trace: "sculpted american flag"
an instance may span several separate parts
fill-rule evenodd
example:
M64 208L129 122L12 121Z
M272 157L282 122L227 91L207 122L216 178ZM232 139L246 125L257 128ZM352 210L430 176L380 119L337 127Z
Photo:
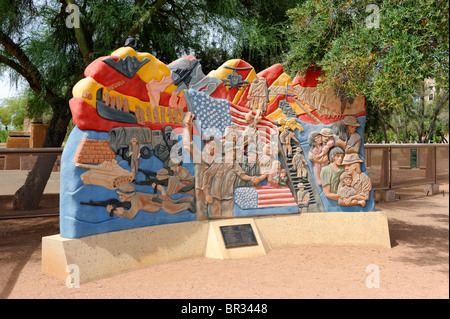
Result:
M215 99L203 92L194 90L187 90L186 99L188 106L195 115L197 123L201 127L198 127L202 135L213 135L219 138L223 138L226 126L234 124L243 131L248 127L245 117L249 110L244 107L239 106L225 99ZM272 135L277 135L277 126L273 121L265 117L263 117L261 121L257 124L256 128L263 142L267 144L272 141Z
M233 123L230 112L230 102L223 99L215 99L202 92L189 89L188 94L189 103L196 118L196 123L200 125L199 129L203 135L213 135L216 137L221 138L224 136L225 128Z
M234 193L235 197L235 202L240 208L245 209L253 209L271 207L282 207L295 206L296 204L295 200L291 192L289 187L278 187L260 186L258 187L244 187L236 188Z

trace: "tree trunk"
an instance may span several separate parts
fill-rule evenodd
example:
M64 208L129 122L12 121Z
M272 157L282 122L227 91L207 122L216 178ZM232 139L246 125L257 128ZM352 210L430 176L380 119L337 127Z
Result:
M401 125L400 120L398 115L394 114L393 116L395 128L395 132L397 136L398 142L400 143L402 142L402 138L400 132L400 127Z
M39 205L46 185L57 157L57 154L40 154L38 157L33 168L28 175L24 185L18 189L14 196L13 203L13 208L17 210L34 210L39 209Z
M434 109L432 120L430 126L429 131L426 137L427 141L427 143L430 139L431 134L435 134L436 132L435 133L436 122L440 113L443 108L448 102L449 97L449 93L447 90L440 99L436 106L435 111Z
M23 186L16 191L13 200L13 208L16 210L35 210L39 209L39 205L46 185L52 171L55 162L57 158L57 154L44 154L39 155ZM67 128L71 118L71 114L67 102L66 103L67 107L62 107L58 114L54 114L50 123L44 143L43 147L59 147L61 146L66 134Z
M382 124L382 128L384 140L386 142L388 142L388 138L387 133L386 125Z

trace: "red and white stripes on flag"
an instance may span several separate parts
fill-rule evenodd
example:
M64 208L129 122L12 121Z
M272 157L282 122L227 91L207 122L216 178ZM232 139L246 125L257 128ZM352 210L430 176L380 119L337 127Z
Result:
M236 188L234 195L235 202L240 208L245 209L253 209L273 207L284 207L295 206L297 205L289 187L278 187L261 186L257 187L244 187Z
M188 109L194 113L202 135L213 135L221 139L224 137L225 129L227 125L235 124L242 132L249 126L245 119L250 110L244 107L235 104L225 99L216 99L203 92L190 89L185 96L188 107ZM269 119L263 116L259 123L257 123L256 128L264 144L274 141L272 136L278 136L278 131L276 123Z
M263 142L266 144L273 141L272 135L278 136L278 132L277 125L271 120L265 117L263 117L260 122L256 126L257 130ZM246 115L250 110L240 106L235 105L234 103L230 103L230 111L232 122L236 125L243 131L249 126L245 119Z

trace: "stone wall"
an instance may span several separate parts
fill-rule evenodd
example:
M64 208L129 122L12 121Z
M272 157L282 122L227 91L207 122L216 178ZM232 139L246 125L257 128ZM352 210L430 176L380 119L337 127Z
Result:
M6 148L42 148L49 125L40 123L32 123L26 126L30 127L30 131L18 132L9 132L9 134L6 143ZM0 169L11 170L31 170L36 160L36 156L30 155L8 155L0 158ZM59 169L59 160L55 165L54 170Z
M10 132L6 142L6 148L29 148L29 143L30 137L28 133L22 132ZM5 160L4 167L5 170L9 170L20 169L20 155L9 155L5 156Z

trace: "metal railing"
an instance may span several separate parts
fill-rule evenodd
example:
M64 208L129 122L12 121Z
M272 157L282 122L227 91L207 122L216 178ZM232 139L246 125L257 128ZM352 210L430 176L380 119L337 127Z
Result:
M63 153L63 148L0 148L0 171L4 169L7 170L15 169L24 170L31 170L38 155L49 155L53 154L59 156ZM59 165L59 160L57 160L56 166L60 166ZM58 170L58 167L54 168Z
M372 181L373 188L376 190L385 190L418 185L444 183L449 181L449 144L364 144L365 158L365 165ZM20 155L61 154L64 148L33 148L29 149L19 148L10 149L4 148L0 148L0 156Z
M0 148L0 155L26 155L53 154L62 154L63 150L63 148Z
M449 144L364 144L365 156L365 163L375 190L385 190L419 185L445 183L449 181Z

